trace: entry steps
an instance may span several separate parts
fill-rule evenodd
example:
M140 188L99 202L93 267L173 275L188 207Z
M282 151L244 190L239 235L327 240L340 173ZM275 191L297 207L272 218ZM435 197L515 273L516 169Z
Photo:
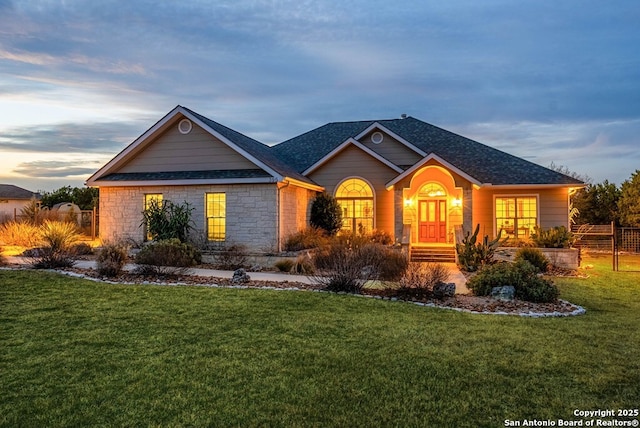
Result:
M412 246L411 251L411 262L421 262L444 263L455 263L456 259L456 254L455 247L451 246L445 246L441 245L437 246L429 246L421 245L419 246Z

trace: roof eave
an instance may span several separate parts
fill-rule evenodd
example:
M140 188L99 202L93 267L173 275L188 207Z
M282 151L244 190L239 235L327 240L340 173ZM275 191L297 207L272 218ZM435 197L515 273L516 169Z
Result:
M100 180L87 181L85 184L90 187L120 187L143 186L174 186L197 185L218 185L241 184L256 184L275 183L283 180L278 180L273 177L262 177L258 178L244 178L222 179L190 179L168 180L124 180L120 181Z

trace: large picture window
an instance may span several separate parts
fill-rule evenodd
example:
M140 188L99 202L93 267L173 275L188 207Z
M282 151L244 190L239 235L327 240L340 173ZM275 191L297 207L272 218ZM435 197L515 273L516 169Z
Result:
M537 196L515 196L513 197L496 197L495 202L496 224L498 230L502 229L504 234L510 238L517 238L521 239L528 238L538 223L537 212Z
M342 182L338 187L336 191L336 198L341 207L342 211L343 223L342 230L346 232L355 233L367 233L372 231L374 226L374 201L372 188L368 183L361 179L355 178L351 178Z
M209 241L222 242L226 239L226 193L206 193L206 209L207 231L207 237Z

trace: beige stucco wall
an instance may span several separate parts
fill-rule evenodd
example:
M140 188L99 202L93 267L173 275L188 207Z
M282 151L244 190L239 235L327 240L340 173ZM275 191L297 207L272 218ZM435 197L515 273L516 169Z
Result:
M141 226L144 203L144 195L148 193L162 193L164 200L169 200L177 204L188 202L194 209L192 216L194 227L203 235L206 229L205 206L205 194L211 192L225 192L227 201L226 228L227 243L244 243L251 251L271 251L276 247L278 239L277 204L277 188L275 184L246 184L242 185L156 186L100 187L100 237L104 240L130 239L141 243L144 239L144 232Z

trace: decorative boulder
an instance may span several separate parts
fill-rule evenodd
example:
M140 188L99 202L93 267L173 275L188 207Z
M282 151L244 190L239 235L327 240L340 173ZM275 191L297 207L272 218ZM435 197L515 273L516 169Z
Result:
M433 287L433 296L440 299L447 297L453 297L455 294L455 290L456 288L455 283L451 283L437 282Z
M240 268L235 271L234 270L233 276L231 281L234 283L246 283L250 281L250 277L243 268Z
M508 301L514 300L515 296L515 286L503 286L501 287L493 287L491 293L491 297L495 298L499 300Z

